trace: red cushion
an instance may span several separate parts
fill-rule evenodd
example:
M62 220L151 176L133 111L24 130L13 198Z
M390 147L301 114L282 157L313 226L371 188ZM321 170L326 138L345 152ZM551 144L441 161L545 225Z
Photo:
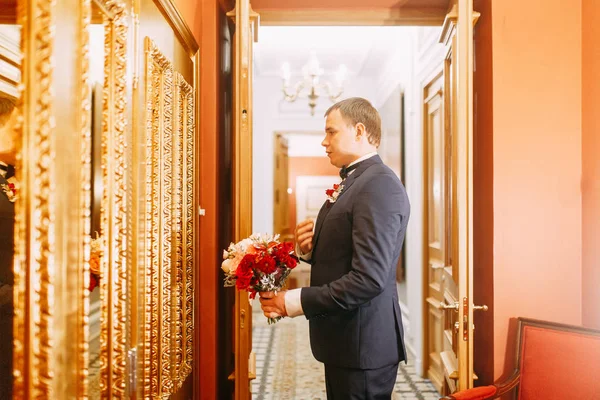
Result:
M600 337L578 333L553 330L530 326L525 326L523 332L521 354L519 400L560 399L600 399Z
M497 388L494 386L483 386L461 391L453 394L451 397L457 400L483 400L488 398L493 395L497 392Z

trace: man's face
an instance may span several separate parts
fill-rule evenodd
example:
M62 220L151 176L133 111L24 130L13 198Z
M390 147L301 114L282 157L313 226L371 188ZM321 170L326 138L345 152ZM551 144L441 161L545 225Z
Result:
M326 121L325 133L325 137L321 144L325 149L330 160L331 164L339 168L350 163L356 159L360 150L355 127L348 124L343 118L339 110L336 109L328 114Z

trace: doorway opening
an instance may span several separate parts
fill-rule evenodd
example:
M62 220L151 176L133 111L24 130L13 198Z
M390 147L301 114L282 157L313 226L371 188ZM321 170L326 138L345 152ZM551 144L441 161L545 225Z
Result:
M433 386L429 380L429 358L425 356L435 348L436 338L427 337L429 321L426 317L427 279L424 269L425 173L424 129L428 126L424 106L424 91L432 77L442 72L447 47L439 43L441 27L362 26L358 27L267 26L260 28L260 41L254 44L253 115L253 232L281 234L283 240L293 240L295 225L305 217L315 217L325 199L325 189L339 182L338 170L331 165L320 143L324 136L325 112L335 101L350 97L365 97L379 110L382 120L382 138L378 153L382 159L398 176L405 186L411 203L411 217L396 276L409 363L400 373L395 392L434 398L443 390L439 384ZM325 388L318 364L311 364L306 320L301 317L295 319L303 322L292 324L289 318L272 327L267 327L257 302L253 308L253 351L256 356L257 377L252 384L252 392L256 399L292 386L296 397L324 395ZM310 268L302 265L290 279L291 288L309 285ZM289 382L290 377L276 377L286 361L288 374L292 364L296 371L295 382ZM293 341L298 351L285 355ZM298 347L305 347L307 354L302 354ZM280 378L288 381L283 387ZM314 379L305 378L312 372ZM314 72L321 72L315 80Z

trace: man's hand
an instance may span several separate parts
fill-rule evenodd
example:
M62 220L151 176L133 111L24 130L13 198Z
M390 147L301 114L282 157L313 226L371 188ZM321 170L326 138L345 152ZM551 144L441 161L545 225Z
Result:
M17 121L17 112L13 109L9 117L3 126L0 122L0 161L14 165L16 162L16 144L17 140L16 136L15 125ZM0 115L0 121L6 116ZM0 101L4 101L1 98Z
M285 305L285 295L286 291L281 291L276 293L272 292L260 292L260 299L261 307L266 318L284 317L288 315Z
M314 224L312 219L307 219L298 224L296 228L295 234L296 238L296 242L302 254L308 254L312 249L312 242L314 233L313 232L313 228Z

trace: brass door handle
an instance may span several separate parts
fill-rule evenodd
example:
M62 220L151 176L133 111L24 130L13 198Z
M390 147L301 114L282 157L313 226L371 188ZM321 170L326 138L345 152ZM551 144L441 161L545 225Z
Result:
M473 308L473 310L477 310L488 311L488 309L489 309L487 305L477 306L474 305Z
M453 304L449 305L442 301L439 305L437 309L452 310L458 311L459 307L459 303L457 302L456 302Z

